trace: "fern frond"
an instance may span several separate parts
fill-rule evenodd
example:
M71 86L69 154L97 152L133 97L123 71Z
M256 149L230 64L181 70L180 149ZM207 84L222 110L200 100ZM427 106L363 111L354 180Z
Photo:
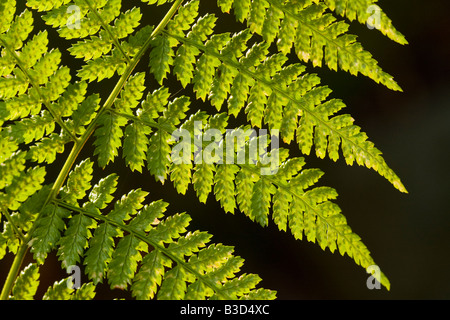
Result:
M64 100L61 96L68 89L71 78L69 68L60 65L61 59L61 53L57 50L48 50L48 35L46 31L39 32L25 43L32 30L33 18L30 11L25 10L22 14L16 17L10 28L0 36L0 45L7 54L3 61L6 61L7 69L3 68L3 76L0 80L0 96L2 100L0 108L3 112L2 122L6 120L13 120L30 115L35 116L41 112L43 104L53 119L63 130L71 140L75 139L61 118L64 115L70 115L71 110L55 108L55 101ZM18 143L23 142L28 143L32 140L41 138L39 130L28 137L18 137ZM53 131L53 127L47 127L44 131ZM23 123L16 128L27 124Z
M68 282L72 279L69 278L56 282L50 287L47 290L42 298L44 300L93 300L96 294L95 290L95 286L91 283L84 283L81 287L76 290L68 286Z
M76 290L74 294L72 295L71 300L92 300L94 299L96 294L95 289L96 288L92 282L88 282L90 283L84 283L80 288Z
M31 146L29 151L28 156L30 160L39 163L43 163L45 162L49 164L53 163L56 159L57 154L63 153L65 149L65 145L71 141L70 137L53 133L44 138L39 142Z
M335 99L326 101L331 92L330 88L316 85L320 82L317 76L304 74L304 66L295 64L285 67L286 57L280 53L264 58L268 47L264 45L255 45L244 55L245 46L242 45L250 38L248 32L242 32L230 38L226 35L213 37L204 44L167 33L168 37L173 37L187 47L195 47L200 53L196 72L192 79L197 98L205 99L207 92L214 92L216 85L212 80L220 65L233 70L233 82L227 80L229 90L228 94L228 113L235 116L244 108L250 122L258 127L262 120L272 129L281 129L281 136L285 142L290 143L296 131L296 139L302 152L308 154L314 145L318 158L323 158L327 155L335 161L339 158L339 147L348 165L355 163L374 169L402 192L406 190L398 177L384 160L381 153L360 129L349 115L334 115L345 106L342 101ZM239 88L238 93L232 87ZM218 97L213 93L210 97Z
M357 235L352 232L338 206L332 202L337 196L337 192L333 188L315 186L323 173L320 169L304 169L305 163L304 158L290 158L285 149L273 149L266 156L277 156L282 165L278 168L265 168L271 170L271 174L264 174L262 170L266 162L263 157L256 163L223 163L219 160L205 167L205 163L195 163L193 168L196 179L194 187L198 190L206 189L206 193L197 192L200 199L204 202L210 189L214 187L214 194L216 199L222 206L225 212L233 212L238 209L254 221L263 226L268 226L270 215L280 230L291 232L296 239L304 239L317 243L324 251L327 247L332 253L338 248L342 255L346 254L350 257L359 265L366 268L374 263L370 253ZM249 138L240 149L238 141L231 151L235 153L234 160L241 149L249 151L250 145L256 141ZM213 180L203 180L201 174L207 167L211 176L214 172ZM386 277L382 274L380 282L388 288L390 284ZM259 138L259 143L267 143L268 139ZM222 141L220 143L229 148L229 144ZM228 154L231 150L225 149L223 153Z
M101 282L107 267L111 261L114 250L114 245L113 238L119 235L118 230L110 225L105 223L99 225L95 230L93 237L89 241L89 248L86 252L85 265L86 263L86 271L90 278L96 283ZM146 193L140 190L136 190L131 192L114 205L114 209L106 216L110 219L117 222L121 222L130 218L130 215L134 215L137 209L142 207L141 203L146 194Z
M71 212L73 216L58 243L58 255L64 267L71 263L78 263L82 260L86 267L86 273L91 281L89 292L92 292L96 284L106 279L111 287L125 289L130 286L133 296L139 299L156 299L214 298L237 299L255 290L260 278L254 275L242 275L242 280L232 281L238 275L244 259L233 256L233 249L219 244L209 244L212 235L201 231L188 232L191 217L184 213L165 217L165 212L168 204L160 200L147 205L143 204L147 193L141 190L133 190L115 203L113 209L104 216L100 211L112 198L101 200L97 196L101 190L108 194L115 190L116 176L108 176L100 181L89 194L89 201L80 206L76 203L68 203L63 200L58 200L50 207L56 211ZM55 299L73 299L73 290L65 288L59 281L43 297ZM42 247L36 239L30 244L33 252L37 252L35 246ZM272 291L267 290L268 296L273 299L276 294ZM42 220L48 219L49 215L44 213ZM90 229L96 225L95 231L91 234ZM57 228L60 234L64 228ZM253 281L243 281L248 278Z
M337 247L342 255L346 254L364 268L375 264L367 248L362 242L359 236L353 233L337 204L330 201L337 197L336 191L328 187L313 187L324 173L317 169L302 169L305 160L301 158L292 158L283 163L276 175L263 175L258 179L265 182L265 189L268 194L274 194L272 200L266 195L266 201L273 204L273 218L280 230L290 230L296 239L303 239L304 235L308 241L315 242L324 250L328 248L333 253ZM264 190L260 186L257 190L256 183L253 191L252 206L254 201L259 205L261 194ZM390 286L387 278L382 274L379 280L388 290ZM249 166L242 167L257 175L259 171ZM262 217L267 218L269 211L264 209ZM262 220L262 225L266 224L266 220Z
M70 121L68 124L69 128L73 130L74 134L78 135L82 135L86 129L85 127L91 123L100 107L100 97L96 94L92 94L85 99L79 104L75 107Z
M78 75L82 80L90 82L111 78L116 73L120 75L136 53L140 46L142 46L146 39L142 38L143 34L148 35L148 28L143 28L127 41L123 39L132 34L139 25L142 15L139 8L133 8L125 12L121 12L121 2L116 0L104 1L83 0L74 6L66 2L60 2L40 9L46 12L43 17L46 23L56 28L60 36L66 39L83 39L71 45L69 51L74 57L88 61L78 71Z
M259 0L255 1L243 0L227 1L217 0L223 12L228 12L232 5L237 20L242 22L246 19L249 30L262 36L266 42L271 43L276 40L278 48L283 54L287 54L294 50L299 59L305 62L311 62L314 67L321 67L323 62L331 69L336 71L341 69L355 75L360 73L393 90L402 90L390 75L384 72L370 53L364 50L360 43L356 41L356 37L347 33L349 25L342 21L337 21L333 15L326 12L327 6L317 1L290 1L285 3L279 0ZM384 32L393 35L393 29L383 12ZM353 11L352 5L340 6L345 1L341 1L339 8L340 14ZM361 10L366 11L370 7L357 4L357 11L361 14ZM334 0L327 2L331 9L335 9ZM367 21L369 14L365 12L361 17ZM393 38L402 43L401 37L397 34Z
M141 0L150 5L174 4L157 26L142 20L144 11L137 6L125 12L121 0L26 0L26 10L16 14L16 0L5 0L0 3L0 162L0 260L8 251L16 256L0 297L18 300L35 298L42 266L53 251L63 267L80 266L89 280L79 288L68 287L69 278L54 282L43 295L43 299L81 300L95 298L97 284L104 283L112 289L128 290L135 299L276 299L275 291L258 287L261 277L243 272L244 259L234 255L234 247L211 242L212 234L190 228L191 218L186 212L167 214L169 204L161 200L147 203L148 192L137 188L117 199L118 175L110 174L93 185L96 163L104 170L120 156L127 167L144 175L144 168L160 183L170 180L178 194L187 194L191 186L202 204L212 197L227 212L241 212L259 225L267 226L272 220L279 230L291 233L295 239L317 243L320 248L347 255L364 268L374 264L369 250L353 231L336 203L336 189L319 185L323 172L306 166L304 157L289 157L289 151L272 144L280 137L287 144L296 144L303 155L314 153L318 158L343 159L350 165L355 163L374 170L402 192L407 190L375 146L350 115L342 113L345 106L342 100L331 98L331 89L322 85L318 75L306 73L306 64L363 75L394 90L402 90L348 30L350 25L336 16L368 24L399 44L407 42L374 0L217 0L221 12L233 12L242 30L234 33L216 33L217 16L208 12L201 17L200 0ZM82 65L73 71L61 63L67 57L49 41L49 29L34 30L34 17L40 17L68 43L68 56ZM71 149L54 182L46 172L70 144ZM92 84L115 76L119 77L109 96L105 97ZM92 158L77 162L91 140ZM34 261L19 274L27 249ZM226 126L245 116L248 123L231 130ZM207 101L217 112L210 113L195 103ZM136 72L136 67L148 57L147 71ZM182 89L172 93L172 77L180 82ZM389 289L389 281L382 272L377 280ZM301 63L292 62L290 54L295 54ZM191 96L178 94L191 89Z

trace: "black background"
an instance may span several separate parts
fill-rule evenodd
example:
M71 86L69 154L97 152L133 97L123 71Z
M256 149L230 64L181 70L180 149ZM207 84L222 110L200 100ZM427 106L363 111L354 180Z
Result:
M170 182L161 187L151 176L134 174L123 168L120 159L99 174L99 178L120 169L120 185L117 194L123 194L134 188L140 187L150 192L151 200L163 199L170 203L169 212L187 212L193 217L192 228L208 231L214 235L213 241L235 246L236 253L246 259L244 271L262 276L262 286L277 290L279 299L450 299L450 283L447 272L450 266L450 243L448 234L450 219L448 206L449 178L448 170L450 139L450 80L450 50L449 5L447 0L433 1L379 0L379 4L409 41L407 46L398 45L377 32L357 23L352 23L351 31L357 33L365 49L371 52L382 68L394 77L403 89L403 93L394 92L363 77L309 67L309 71L319 73L323 83L330 86L334 96L343 99L347 106L346 111L354 117L356 122L383 153L386 161L402 179L410 194L402 194L372 170L356 166L348 167L341 158L337 163L327 160L319 160L312 156L307 157L308 167L319 167L326 172L320 183L336 188L339 194L337 201L354 232L361 236L375 260L391 281L391 290L369 290L366 285L368 275L347 256L322 251L318 245L304 241L297 241L288 233L278 231L272 222L264 229L238 212L234 215L226 214L210 196L206 205L198 203L191 186L186 196L176 195ZM66 275L59 270L59 264L53 256L45 265L47 272L41 276L42 288ZM240 29L233 16L222 20L217 31L234 31ZM164 6L157 10L153 7L144 15L157 21L169 7ZM105 285L98 290L97 299L125 296L120 292L109 293ZM93 90L107 95L114 81L105 81ZM0 265L2 283L11 262L10 255ZM215 1L210 0L207 8L202 1L202 11L217 11ZM61 164L56 162L54 172L49 173L49 181L58 173ZM64 64L77 68L69 57L65 54ZM178 83L172 93L190 95L189 90L177 92ZM54 41L64 53L67 44ZM193 106L213 110L197 101ZM89 156L92 150L87 149L80 159ZM124 1L128 8L138 1ZM154 87L155 83L149 78L148 87ZM139 66L144 70L146 62Z

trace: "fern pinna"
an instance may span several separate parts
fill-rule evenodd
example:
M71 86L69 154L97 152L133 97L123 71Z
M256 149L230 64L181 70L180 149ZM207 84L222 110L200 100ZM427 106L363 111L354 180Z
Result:
M15 257L1 292L1 299L35 299L42 266L50 252L55 253L64 269L74 266L82 267L89 280L77 289L67 286L65 278L46 289L43 299L94 299L97 284L106 282L113 288L128 290L135 299L275 299L276 291L257 287L261 279L256 274L242 274L243 259L233 254L233 247L212 242L210 233L188 229L191 218L188 214L171 212L169 204L138 188L120 196L116 190L121 178L114 174L102 176L100 168L105 168L120 157L129 170L153 176L158 183L171 182L181 195L191 187L203 204L211 196L228 212L241 212L263 227L272 222L296 238L316 242L321 248L346 254L364 269L375 264L368 249L351 229L336 203L337 193L333 188L316 185L323 171L307 167L305 157L291 157L288 150L295 147L306 156L313 152L320 158L343 159L350 165L354 163L375 170L401 192L407 190L374 145L350 115L341 112L345 105L343 101L330 97L331 90L314 74L305 72L308 65L364 75L393 90L401 90L393 78L379 67L377 62L348 31L349 25L345 20L369 24L400 45L407 42L373 0L217 0L217 8L225 14L233 14L242 27L240 32L218 33L214 31L222 14L202 13L200 0L143 0L127 11L120 0L28 0L22 12L15 0L0 3L0 162L0 203L2 230L0 237L0 257L12 253ZM49 32L56 32L68 44L68 54L81 65L76 71L62 64L63 52L49 41ZM159 23L151 25L143 17L147 7L167 6L167 13ZM108 97L98 94L98 83L112 78L116 83ZM185 95L180 95L167 85L169 77L178 80ZM62 158L63 165L54 181L46 176L59 162ZM241 115L248 120L241 126L230 130L229 123ZM92 157L82 159L79 153L91 145ZM388 290L391 284L382 272L377 278ZM28 251L35 261L26 266L21 264ZM36 19L43 19L45 30L33 28ZM144 71L136 71L141 63L148 63ZM251 150L260 150L259 157L251 157ZM200 102L214 109L198 108ZM370 8L377 8L375 19ZM278 137L285 146L277 146Z

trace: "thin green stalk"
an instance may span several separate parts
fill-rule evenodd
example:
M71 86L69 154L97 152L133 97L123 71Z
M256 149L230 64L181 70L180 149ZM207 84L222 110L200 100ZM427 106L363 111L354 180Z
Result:
M89 138L95 130L99 118L107 109L111 107L113 103L121 91L125 83L130 76L140 60L148 49L153 38L164 29L167 24L178 9L183 0L176 0L161 22L154 30L137 54L130 63L106 101L99 111L96 117L91 123L81 138L76 140L72 150L55 182L49 195L43 205L43 207L55 199L67 176L74 164L77 157ZM28 233L22 244L20 246L9 272L0 296L0 300L7 300L16 278L19 272L24 258L28 250L28 244L31 238L35 225L35 223Z
M27 245L22 244L19 248L15 256L15 258L7 276L3 289L0 295L0 300L8 300L8 299L16 278L18 274L25 256L28 249Z

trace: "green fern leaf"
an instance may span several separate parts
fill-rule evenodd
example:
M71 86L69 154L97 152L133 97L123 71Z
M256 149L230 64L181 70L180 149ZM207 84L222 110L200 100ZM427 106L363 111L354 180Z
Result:
M25 9L20 15L16 16L14 20L10 25L6 32L7 33L2 34L1 38L2 44L6 44L6 45L14 50L18 50L23 47L23 42L27 39L32 30L33 26L33 19L31 11Z
M81 102L74 110L72 117L72 122L68 125L75 133L80 135L85 132L85 126L89 124L93 119L95 117L96 113L100 106L99 104L100 100L99 95L93 94L88 97Z
M187 289L186 281L193 280L189 277L189 273L186 272L182 266L177 266L172 269L166 272L162 283L157 295L157 300L183 300Z
M13 182L5 188L5 193L0 193L0 203L2 207L7 208L11 210L17 210L21 204L37 191L41 189L45 178L45 168L41 167L36 167L21 173L17 178L13 179Z
M234 182L236 173L238 172L238 167L234 165L220 165L216 167L216 172L214 176L214 193L217 199L225 211L226 212L234 213L236 207L235 194L235 184Z
M58 253L59 259L62 263L63 268L67 268L70 266L78 264L84 251L88 245L88 239L92 237L90 229L96 227L95 222L90 218L80 214L70 219L68 226L64 234L59 241L58 246Z
M112 78L116 73L121 74L123 70L125 63L124 58L115 50L113 50L111 55L103 56L99 58L91 60L80 69L77 74L81 80L89 82L97 81L99 82L105 79Z
M142 258L140 251L147 251L147 245L131 235L127 235L119 241L109 264L108 278L111 288L126 289L128 284L131 284L132 279L137 269L138 262L140 262Z
M71 298L73 300L93 300L96 294L95 289L95 285L94 287L93 283L89 282L90 283L85 283L79 288L75 291Z
M85 254L84 263L86 266L86 273L93 282L95 284L102 282L105 275L105 270L109 262L110 262L113 251L114 243L113 238L118 234L115 228L105 223L103 223L96 228L92 238L89 240L88 249Z
M39 268L37 264L30 263L29 265L24 268L21 272L16 281L13 288L12 295L13 300L32 300L36 294L39 284L39 280L40 276L39 272Z
M265 119L271 129L281 126L284 122L289 120L289 126L293 127L298 115L291 114L288 120L279 117L288 104L291 111L301 109L300 116L297 126L297 140L303 153L309 154L311 148L315 145L317 157L323 158L327 153L335 161L338 156L338 148L340 139L344 157L349 165L355 161L359 164L375 170L391 182L395 187L404 192L407 191L393 171L387 166L380 153L371 142L367 141L367 136L359 131L359 127L353 125L351 118L340 116L332 116L344 106L340 100L325 101L331 91L326 87L314 87L317 78L306 76L309 82L303 83L305 77L301 77L304 67L294 65L283 70L282 65L286 60L284 56L276 55L266 63L258 65L254 71L249 70L245 63L238 64L228 58L239 56L241 51L238 46L233 44L233 39L241 38L246 39L244 32L232 38L220 55L215 51L209 50L208 44L203 46L178 37L176 39L201 50L204 54L198 60L198 70L202 70L202 58L216 60L209 68L208 75L214 74L214 69L222 62L257 81L255 85L259 83L267 93L269 97L264 107ZM250 105L246 108L251 122L259 123L263 113L260 106L252 105L246 102ZM211 81L207 80L202 86L199 98L205 96L211 85ZM239 104L229 106L229 113L237 115ZM203 71L198 71L197 75L202 74L202 79L206 79ZM293 137L291 131L286 139L289 141ZM194 91L197 83L194 75ZM349 122L341 122L344 118ZM329 139L325 140L328 135Z
M158 36L153 40L152 45L153 48L149 56L150 60L149 59L150 70L154 75L159 84L162 84L163 80L166 78L167 74L170 70L170 66L173 65L173 58L174 54L169 40L166 36Z
M57 117L61 118L62 117L71 117L78 108L79 104L84 103L87 90L87 82L76 82L70 84L62 95L57 102L57 106L54 111ZM88 98L85 100L89 100L89 96ZM77 115L80 117L82 115ZM75 116L72 118L76 118Z
M73 169L69 175L66 185L63 189L61 193L61 199L66 202L73 204L76 204L78 200L83 199L86 195L86 193L91 187L90 181L92 180L93 167L93 163L88 158L79 164Z
M0 34L5 32L9 29L12 22L14 18L16 1L14 0L7 0L0 5L0 9L1 15L0 13L1 18L0 23Z
M118 150L122 145L121 139L123 135L123 131L122 127L127 123L127 120L113 113L109 113L107 114L103 114L99 119L99 123L100 127L95 131L95 135L96 139L94 143L95 147L94 155L98 155L98 162L99 166L104 167L110 162L113 162L118 155Z
M72 294L74 289L68 287L67 283L68 279L64 279L62 280L54 283L53 286L49 287L47 291L44 294L42 299L45 300L71 300Z
M183 35L185 31L189 29L191 25L195 20L198 14L200 1L198 0L191 0L184 5L179 8L176 15L169 21L166 28L169 33L180 35ZM175 42L171 41L173 45L173 43Z
M4 162L2 166L0 166L0 189L2 189L9 185L13 182L14 178L19 176L21 172L25 170L25 161L26 153L19 151L14 154L8 159Z
M186 232L186 229L190 222L191 218L186 214L175 214L175 215L168 217L154 228L149 231L148 236L156 243L160 244L173 242L176 238L180 237L180 234Z
M69 0L46 0L42 1L34 0L27 0L27 6L39 11L48 11L54 8L70 2Z
M226 294L234 299L240 296L250 293L262 279L258 276L253 274L245 274L237 278L236 278L224 284L221 290L221 292Z
M149 143L150 145L147 155L147 165L148 169L153 176L159 181L164 182L166 178L168 168L170 164L170 156L171 150L168 141L170 137L167 133L163 132L156 132L150 139Z
M112 201L114 197L112 195L115 191L117 187L117 181L118 177L114 174L112 174L102 179L94 186L89 194L89 200L95 207L99 209L103 209Z
M65 227L64 219L69 217L70 213L68 210L52 204L48 204L42 211L40 217L36 220L36 225L31 242L30 241L31 248L34 258L38 263L43 264L48 254L57 244L61 236L61 233Z
M56 159L58 153L60 154L64 152L65 148L65 144L70 143L70 137L60 135L53 133L48 136L44 138L39 142L31 146L28 154L28 158L38 163L53 163Z
M125 132L125 136L123 144L123 152L126 162L127 166L129 166L132 171L142 172L142 167L144 167L144 162L147 157L146 156L148 148L148 141L147 136L152 132L148 127L144 126L137 122L127 125Z
M304 157L290 157L287 149L271 146L277 137L306 156L314 152L317 158L343 159L348 165L357 164L374 170L402 192L407 192L399 178L386 163L381 152L348 114L342 113L345 103L331 97L331 89L322 85L318 75L306 73L307 65L345 71L353 75L361 74L393 90L402 89L349 31L349 24L340 17L366 24L402 45L408 42L374 0L217 0L221 12L233 12L239 29L219 34L223 15L204 12L199 0L141 0L152 7L173 3L159 24L148 23L143 5L124 10L121 0L27 0L25 11L16 13L19 4L14 0L4 0L0 4L0 209L1 213L0 258L4 258L8 252L16 256L0 297L18 300L35 298L40 277L39 268L48 262L47 256L54 252L62 268L83 264L88 280L79 288L69 287L69 278L57 281L44 292L43 300L77 300L94 299L97 285L104 282L112 289L128 290L135 299L276 299L276 292L259 287L260 276L243 272L244 259L235 255L233 247L211 242L212 235L204 231L190 230L191 218L187 213L166 214L168 203L161 200L147 203L148 192L136 188L116 200L118 176L112 172L94 185L93 180L97 175L93 160L75 161L92 145L95 161L102 170L109 170L119 155L127 167L142 174L145 167L158 183L170 180L178 193L187 195L191 184L200 202L206 203L211 192L224 211L234 213L237 209L262 226L267 226L271 217L279 230L291 233L294 238L315 243L322 249L347 255L363 268L375 264L367 247L352 230L336 202L336 189L319 185L322 170L307 167ZM50 28L54 28L66 45L67 56L52 43ZM54 181L46 174L53 166L58 167L58 159L64 162ZM31 252L34 262L20 272L26 250ZM377 280L390 289L390 281L382 272ZM110 83L94 84L106 79L113 80L109 96L103 96ZM71 69L61 64L70 58L77 64ZM137 67L147 59L147 70L137 72ZM208 104L218 112L197 105L200 101ZM38 25L34 17L43 17L45 25ZM178 91L171 80L178 80L182 88ZM246 118L247 124L235 124ZM260 137L252 135L259 128ZM259 158L251 153L257 149Z
M214 165L202 163L203 164L196 165L194 171L192 175L192 181L194 190L195 190L200 202L206 203L207 198L211 191L214 181L214 173L215 167Z
M131 288L133 296L140 300L145 300L154 298L155 295L158 290L158 286L160 286L163 278L165 274L165 269L172 267L172 261L164 255L159 251L152 251L143 258L142 265L135 277Z
M86 257L84 261L86 266L86 271L90 279L96 284L102 281L107 267L111 261L114 250L114 237L121 235L117 228L107 223L102 223L96 228L93 236L89 241L89 248L86 252ZM127 196L122 197L120 201L116 203L113 210L108 214L108 218L112 220L112 221L121 222L129 219L131 215L135 214L142 206L143 197L145 197L146 193L140 190L131 191Z
M268 223L268 218L271 201L271 196L274 192L273 187L270 182L263 178L260 178L254 185L251 193L252 195L250 208L249 212L249 216L252 220L257 222L263 226L266 226Z
M190 82L193 77L194 69L195 57L200 53L199 50L194 47L180 46L177 51L177 53L174 62L174 68L173 72L184 87ZM192 30L187 36L194 41L205 41L207 36L211 34L217 18L212 15L207 15L202 17L193 25Z
M186 291L184 298L186 300L206 300L206 299L214 294L213 290L205 285L204 283L198 280L193 283L188 285Z
M187 258L191 256L202 248L209 242L211 237L208 233L196 231L192 233L188 233L183 237L182 237L175 243L169 243L168 249L176 258L182 259L186 256Z
M363 49L354 36L347 34L348 26L344 21L336 21L333 15L325 13L326 7L323 3L301 2L289 2L285 4L278 0L257 1L250 3L250 1L234 0L233 5L234 13L238 21L242 22L246 19L250 30L259 34L270 43L278 37L277 43L282 53L287 54L293 48L300 59L306 62L312 61L313 66L321 66L323 60L329 68L333 70L341 69L355 75L360 73L393 90L402 90L389 74L383 72L371 55ZM402 43L404 42L399 35L393 36L392 29L389 30L390 35ZM331 9L335 8L334 0L327 3ZM259 18L254 14L249 14L250 10L254 12L259 9ZM367 22L368 13L364 13L363 17ZM357 9L361 15L362 5ZM352 12L339 9L341 13ZM366 11L370 5L366 5L363 10ZM228 11L226 7L222 7L222 11ZM383 13L384 22L388 21ZM341 3L339 8L343 8Z

